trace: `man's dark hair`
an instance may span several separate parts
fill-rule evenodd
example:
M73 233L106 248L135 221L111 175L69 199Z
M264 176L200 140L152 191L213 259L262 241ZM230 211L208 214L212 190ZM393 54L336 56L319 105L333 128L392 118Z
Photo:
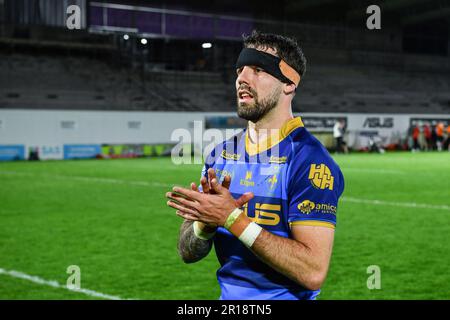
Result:
M249 47L265 49L270 48L276 51L276 54L290 66L296 70L302 78L306 70L306 59L300 46L294 38L268 33L262 33L254 29L253 31L249 36L243 35L244 47Z

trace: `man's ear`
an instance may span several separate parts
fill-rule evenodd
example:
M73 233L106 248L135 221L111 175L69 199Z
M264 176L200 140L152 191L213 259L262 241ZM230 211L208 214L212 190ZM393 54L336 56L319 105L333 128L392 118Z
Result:
M292 83L290 84L285 83L283 87L283 92L287 95L291 94L295 94L296 87L295 84Z

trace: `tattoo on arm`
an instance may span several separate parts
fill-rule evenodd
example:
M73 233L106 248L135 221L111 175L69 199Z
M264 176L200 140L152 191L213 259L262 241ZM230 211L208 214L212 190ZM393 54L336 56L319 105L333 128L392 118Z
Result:
M193 228L193 222L191 221L185 220L180 228L180 232L178 244L178 251L181 257L185 263L191 263L196 262L207 256L211 249L213 243L212 239L208 240L202 240L195 236Z

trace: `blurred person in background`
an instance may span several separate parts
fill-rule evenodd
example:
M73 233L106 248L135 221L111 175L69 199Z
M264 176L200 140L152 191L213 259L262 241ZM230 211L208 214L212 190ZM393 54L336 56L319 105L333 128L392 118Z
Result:
M431 125L431 150L436 150L437 148L437 140L436 127L436 123L434 120Z
M346 125L345 120L341 119L340 119L335 122L333 129L333 136L335 140L336 144L336 152L339 153L348 153L348 148L346 143L344 140Z
M419 134L418 139L419 149L422 151L426 149L426 141L424 133L424 126L422 122L420 122L418 127L419 129Z
M449 122L446 129L446 139L444 145L444 149L448 149L449 152L450 150L450 122Z
M426 122L423 127L423 131L425 140L425 150L432 150L432 135L430 126L428 122Z
M420 151L419 140L420 130L418 125L417 124L413 127L412 131L412 135L413 143L412 150L410 151L417 152L415 151Z
M436 140L437 149L438 151L442 151L443 147L444 137L444 126L443 122L440 121L436 126L436 130L437 142Z

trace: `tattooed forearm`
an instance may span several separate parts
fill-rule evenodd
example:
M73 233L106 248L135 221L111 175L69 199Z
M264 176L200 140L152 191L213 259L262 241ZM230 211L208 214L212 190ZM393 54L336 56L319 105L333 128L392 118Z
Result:
M192 225L194 223L191 221L185 220L180 228L180 235L178 245L178 250L181 257L185 263L191 263L196 262L207 256L210 251L212 247L212 240L203 240L196 237L194 233Z

